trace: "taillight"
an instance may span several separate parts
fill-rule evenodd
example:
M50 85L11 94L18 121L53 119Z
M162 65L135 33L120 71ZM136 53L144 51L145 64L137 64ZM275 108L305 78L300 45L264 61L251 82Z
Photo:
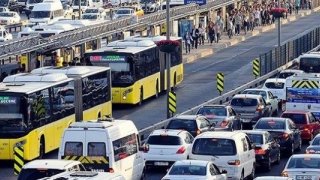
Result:
M201 133L200 129L197 129L196 132L197 135L201 134Z
M303 126L303 131L310 131L311 127L309 124Z
M289 134L288 133L284 133L280 136L284 139L287 140L289 138Z
M288 173L285 171L284 170L281 174L281 176L286 177L288 177Z
M177 154L183 154L186 150L184 146L183 146L181 147L180 147L176 153Z
M262 111L264 107L261 105L259 105L256 109L256 111L261 112L262 112Z
M109 168L109 171L107 172L114 173L114 169L113 168Z
M223 120L220 125L222 127L226 127L229 123L229 121L227 120Z
M230 165L234 165L239 166L240 164L240 160L232 160L228 161L228 164Z
M306 153L307 154L314 154L315 152L316 151L312 149L308 150L307 148Z
M144 144L143 147L143 152L146 153L149 151L149 145L148 144Z
M260 149L255 149L255 154L262 155L266 154L266 150L259 148Z

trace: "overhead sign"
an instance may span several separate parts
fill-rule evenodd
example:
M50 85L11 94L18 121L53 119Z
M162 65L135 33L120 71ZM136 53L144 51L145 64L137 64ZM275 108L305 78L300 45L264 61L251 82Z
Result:
M0 96L0 104L16 104L17 102L17 98L16 97L4 96Z
M194 3L200 5L205 5L206 4L206 0L184 0L184 4L189 4Z
M300 103L320 103L320 89L315 89L297 88L287 88L287 102Z
M90 56L90 61L102 61L117 62L124 62L125 60L125 56L115 55L106 55L104 56Z

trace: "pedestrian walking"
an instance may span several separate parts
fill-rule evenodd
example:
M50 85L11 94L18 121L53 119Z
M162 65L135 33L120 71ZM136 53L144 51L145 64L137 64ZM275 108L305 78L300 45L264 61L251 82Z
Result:
M192 40L192 37L189 31L187 31L184 36L184 38L186 49L186 53L190 53L190 48Z
M202 25L203 24L199 24L199 29L198 27L199 31L199 45L202 45L200 44L204 45L204 42L205 30Z
M230 40L233 35L233 27L234 29L232 21L232 17L230 17L227 22L227 33Z
M215 39L215 35L214 24L212 21L208 27L208 33L210 41L210 45L212 45L212 44Z
M193 41L192 46L193 47L196 49L197 49L198 45L199 29L194 26L193 27L193 28L191 32Z
M242 22L242 17L240 13L241 12L237 12L235 16L235 27L236 25L235 30L235 35L239 35L240 33L241 26Z

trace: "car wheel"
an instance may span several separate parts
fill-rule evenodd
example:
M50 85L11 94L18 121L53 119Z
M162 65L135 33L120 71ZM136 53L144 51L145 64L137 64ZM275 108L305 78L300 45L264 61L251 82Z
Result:
M271 164L272 162L270 156L268 159L267 165L266 163L265 167L268 172L271 171Z
M281 153L279 152L277 156L277 160L276 158L275 164L280 164L281 158Z

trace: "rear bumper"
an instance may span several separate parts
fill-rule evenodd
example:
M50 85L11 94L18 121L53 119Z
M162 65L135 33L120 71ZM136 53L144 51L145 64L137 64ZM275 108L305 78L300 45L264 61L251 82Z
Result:
M256 165L261 166L263 166L269 163L269 155L257 155L255 156L256 160Z
M146 165L153 166L158 166L154 163L159 162L168 162L170 167L175 161L183 160L186 160L188 156L186 155L188 154L177 155L179 154L169 155L154 155L144 154L144 158L146 162Z
M311 139L312 133L312 132L308 130L308 131L303 130L299 131L301 132L301 139L304 140L313 140Z

